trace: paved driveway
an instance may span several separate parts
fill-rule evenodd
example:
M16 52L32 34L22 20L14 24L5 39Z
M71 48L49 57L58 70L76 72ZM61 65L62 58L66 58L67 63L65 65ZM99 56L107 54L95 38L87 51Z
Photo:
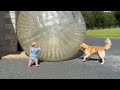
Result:
M91 57L90 61L82 62L82 59L84 55L83 56L72 60L59 62L44 62L40 63L40 67L37 67L33 66L30 68L27 67L28 60L0 60L0 79L120 79L120 38L111 38L112 44L113 44L111 48L111 49L106 52L106 59L104 64L102 65L98 62L96 62L96 59L99 58L95 55ZM104 43L105 38L100 38L90 37L88 36L85 41L87 44L92 45L97 45L102 46Z

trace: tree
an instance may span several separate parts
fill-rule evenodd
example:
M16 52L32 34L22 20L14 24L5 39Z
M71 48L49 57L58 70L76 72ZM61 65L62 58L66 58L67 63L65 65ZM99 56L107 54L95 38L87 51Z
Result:
M102 11L92 11L94 18L95 22L95 26L99 29L101 27L105 28L104 27L104 18L103 20L104 16Z
M116 22L120 28L120 11L113 11L116 21Z
M110 12L104 12L104 22L105 26L111 28L113 25L115 28L116 20L114 16L114 13Z
M93 15L91 11L83 11L81 12L83 16L86 23L87 29L93 29L95 24L95 20Z
M92 28L97 27L99 30L99 28L103 28L104 30L105 27L109 27L110 28L114 26L115 28L118 23L120 27L120 11L119 13L117 12L112 11L112 12L97 11L82 11L82 14L86 23L87 29L94 29Z

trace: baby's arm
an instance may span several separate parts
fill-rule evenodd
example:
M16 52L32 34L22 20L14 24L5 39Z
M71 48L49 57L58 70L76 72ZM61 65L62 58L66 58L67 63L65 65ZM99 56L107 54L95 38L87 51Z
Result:
M40 46L36 45L37 48L40 48Z
M37 48L38 53L41 49L40 47L37 47Z

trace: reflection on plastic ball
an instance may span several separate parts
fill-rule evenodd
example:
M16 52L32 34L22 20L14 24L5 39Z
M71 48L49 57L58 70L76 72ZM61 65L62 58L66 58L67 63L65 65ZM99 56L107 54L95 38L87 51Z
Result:
M29 56L29 52L32 42L37 42L38 46L42 47L41 48L41 52L38 55L38 59L46 61L57 61L66 60L73 57L74 55L78 53L79 49L79 44L84 40L85 36L85 32L86 28L84 20L80 12L81 11L21 11L18 19L17 30L17 36L20 43L22 47Z

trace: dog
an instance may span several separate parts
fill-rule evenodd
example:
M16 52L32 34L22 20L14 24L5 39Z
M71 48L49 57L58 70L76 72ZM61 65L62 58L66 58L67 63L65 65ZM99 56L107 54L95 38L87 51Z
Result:
M104 43L106 44L102 47L98 46L90 46L84 43L82 43L81 42L80 47L85 54L83 61L84 62L87 60L85 59L89 60L90 56L96 53L97 53L100 59L101 60L102 60L101 64L104 64L105 52L105 50L109 50L110 49L112 44L110 39L108 38L107 38Z

